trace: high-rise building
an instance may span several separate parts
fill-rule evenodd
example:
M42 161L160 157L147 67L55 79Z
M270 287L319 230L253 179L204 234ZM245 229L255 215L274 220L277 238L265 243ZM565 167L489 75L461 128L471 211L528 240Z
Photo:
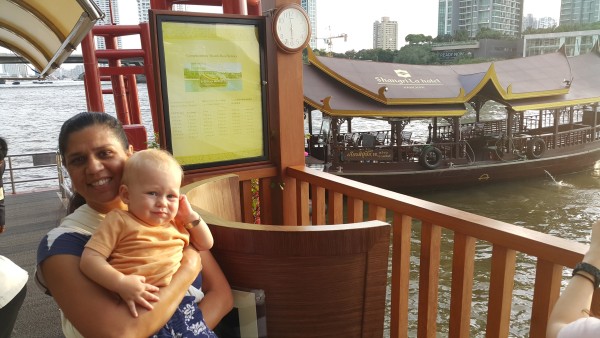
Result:
M137 2L138 18L139 22L148 22L149 20L148 11L150 8L150 0L137 0Z
M533 16L533 14L529 13L523 19L522 29L525 30L529 28L532 29L537 29L538 27L538 19Z
M398 25L396 21L390 21L388 17L382 17L382 22L375 21L373 25L373 48L375 49L380 48L386 50L397 50Z
M24 64L3 64L4 72L7 76L12 77L27 77L29 72L29 68L28 65Z
M104 19L97 21L96 25L106 25L119 24L120 22L118 0L94 0L94 1L105 15ZM106 49L104 38L100 37L96 37L96 43L97 49ZM118 48L122 48L121 38L119 37L117 42ZM112 17L110 16L112 11Z
M452 35L453 34L452 27L452 0L439 0L438 17L438 35L442 36L447 34Z
M558 25L555 19L550 17L543 17L538 20L538 27L536 28L550 28Z
M561 0L561 8L560 12L559 25L569 25L591 23L600 21L600 0Z
M438 35L450 34L453 35L459 30L463 30L467 31L470 37L475 37L481 28L489 28L505 35L514 36L520 36L523 17L523 0L481 0L477 1L445 0L439 0L438 23Z
M149 15L148 11L150 8L150 0L137 0L137 4L138 18L139 22L149 22ZM177 11L191 11L193 12L198 11L198 5L174 4L172 6L172 10Z
M308 15L311 27L311 36L309 44L313 49L317 48L317 17L316 0L301 0L301 5Z

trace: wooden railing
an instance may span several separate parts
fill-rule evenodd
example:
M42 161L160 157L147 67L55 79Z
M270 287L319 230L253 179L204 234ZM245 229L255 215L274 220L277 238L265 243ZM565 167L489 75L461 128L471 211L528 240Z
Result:
M515 275L516 257L520 252L536 259L535 278L531 290L533 295L529 333L529 337L545 337L547 319L553 305L560 293L563 267L572 267L580 261L586 249L585 245L488 218L421 200L301 166L287 168L286 173L296 184L286 184L285 189L294 189L296 198L296 225L349 223L373 220L391 221L393 230L391 269L390 337L407 337L414 326L409 321L409 290L411 261L418 260L418 318L416 331L418 337L434 337L438 331L438 295L442 231L453 234L452 271L450 285L450 309L448 317L442 319L448 326L449 337L470 337L470 329L475 259L477 252L476 241L483 241L491 245L490 276L485 337L505 337L509 336L511 305ZM240 177L243 218L247 223L252 217L248 203L251 199L250 182L247 178ZM273 179L269 177L262 177L259 184L261 188L260 198L261 208L268 211ZM420 229L420 251L412 258L411 238ZM267 212L260 216L269 223ZM365 216L363 209L365 203L368 211Z

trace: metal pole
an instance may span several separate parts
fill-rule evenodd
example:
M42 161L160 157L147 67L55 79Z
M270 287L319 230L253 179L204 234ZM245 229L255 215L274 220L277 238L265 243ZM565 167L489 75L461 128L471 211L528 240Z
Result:
M13 170L12 169L12 162L11 157L8 157L9 171L9 172L11 183L12 194L16 194L15 187Z

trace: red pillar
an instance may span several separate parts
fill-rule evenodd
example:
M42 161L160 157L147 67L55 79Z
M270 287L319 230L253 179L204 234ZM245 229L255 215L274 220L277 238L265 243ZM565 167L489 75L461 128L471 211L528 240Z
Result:
M153 59L151 53L152 49L149 25L148 23L140 23L140 30L141 48L145 51L144 60L144 71L146 78L149 102L153 125L154 133L159 133L158 119L156 94L156 85L154 75Z
M248 11L248 15L262 15L262 10L261 1L259 0L248 0L248 6L247 4Z
M111 75L111 81L115 107L117 116L120 122L125 125L131 124L131 122L127 100L123 75ZM118 48L116 35L110 34L112 35L104 35L106 49L111 50L116 53ZM109 66L116 68L121 67L121 63L120 59L111 59L109 61ZM118 26L109 26L113 28Z
M92 32L89 32L81 42L83 60L84 62L84 73L85 71L84 81L87 103L87 108L89 111L104 112L104 104L102 94L102 89L100 83L100 77L98 67L98 61L95 54L94 40L93 37Z
M223 0L223 13L226 14L235 14L248 15L248 8L247 1L245 0Z

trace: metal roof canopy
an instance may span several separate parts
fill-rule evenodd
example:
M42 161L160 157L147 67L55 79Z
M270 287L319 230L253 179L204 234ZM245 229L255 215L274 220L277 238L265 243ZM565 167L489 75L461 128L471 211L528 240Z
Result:
M35 67L39 73L39 77L45 77L57 69L76 48L84 37L93 27L96 21L105 16L92 0L0 0L0 46L8 49L24 58Z

